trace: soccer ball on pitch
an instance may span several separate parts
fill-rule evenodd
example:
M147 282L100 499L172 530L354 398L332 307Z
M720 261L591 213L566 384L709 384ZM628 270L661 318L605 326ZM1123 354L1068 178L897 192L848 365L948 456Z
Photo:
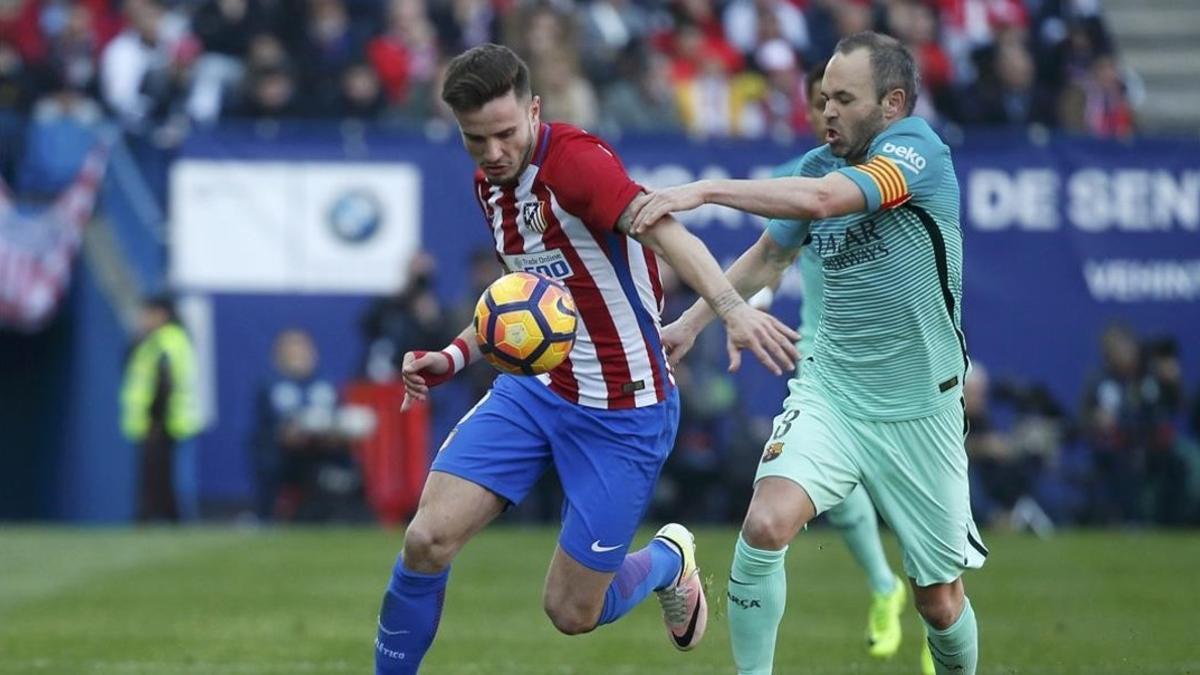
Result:
M497 370L513 374L536 375L550 371L565 360L574 343L577 323L576 307L569 291L565 286L547 277L527 272L514 272L506 275L493 282L481 296L475 308L474 323L477 340L484 356Z

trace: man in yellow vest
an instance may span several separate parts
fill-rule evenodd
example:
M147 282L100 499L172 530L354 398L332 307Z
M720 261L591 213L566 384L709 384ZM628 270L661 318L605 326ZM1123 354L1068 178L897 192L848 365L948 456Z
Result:
M166 297L153 297L144 301L140 321L139 339L132 348L126 366L121 396L123 434L140 447L140 497L137 512L138 521L168 520L173 521L193 521L198 515L197 471L193 438L201 430L195 388L196 375L195 354L189 338L179 322L171 300Z

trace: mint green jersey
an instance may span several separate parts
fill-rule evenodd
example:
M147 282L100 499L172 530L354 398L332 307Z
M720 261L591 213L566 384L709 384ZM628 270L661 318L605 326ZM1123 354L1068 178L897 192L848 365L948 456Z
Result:
M833 155L826 144L805 154L792 175L820 177L837 170L861 188L867 205L864 212L816 221L772 220L766 232L784 248L803 247L801 267L820 265L820 282L810 285L811 270L805 277L803 332L811 335L811 345L804 351L804 377L812 377L840 408L853 417L881 420L905 420L926 417L959 400L967 363L961 328L962 234L959 222L959 190L948 148L922 118L909 117L895 123L873 139L864 162L854 166Z

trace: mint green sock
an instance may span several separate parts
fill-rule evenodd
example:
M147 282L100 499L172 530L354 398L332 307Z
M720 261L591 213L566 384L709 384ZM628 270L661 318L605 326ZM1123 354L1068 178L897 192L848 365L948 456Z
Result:
M873 594L891 593L895 588L896 577L889 565L881 542L877 517L874 506L865 490L859 485L843 502L827 512L827 517L831 525L837 528L855 560L867 574L868 584Z
M969 600L964 597L964 609L955 623L945 630L938 630L927 624L928 641L935 666L935 670L938 675L975 675L978 659L978 638L976 618Z
M739 534L729 580L728 595L729 625L734 658L739 675L771 675L778 626L783 616L786 600L786 576L784 564L787 547L778 551L762 550L751 547Z

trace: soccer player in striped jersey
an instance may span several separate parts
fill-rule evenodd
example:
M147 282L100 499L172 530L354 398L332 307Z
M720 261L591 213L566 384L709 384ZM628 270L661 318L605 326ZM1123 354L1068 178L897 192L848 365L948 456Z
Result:
M860 484L841 504L831 507L825 514L828 522L838 531L853 557L866 574L872 597L868 615L867 636L868 653L873 657L885 659L895 656L901 644L902 632L900 616L907 599L905 587L892 570L885 555L880 537L875 507L865 489ZM798 348L801 354L811 353L824 302L821 258L814 247L809 246L800 250L798 266L803 284L801 321L798 330L802 336ZM824 102L820 96L820 87L826 64L822 63L807 72L805 83L808 103L806 112L809 124L816 138L825 138ZM776 177L796 175L804 158L800 156L778 167L774 173ZM920 655L922 675L934 675L934 667L927 643L922 641ZM671 350L669 361L674 364L687 353L685 348Z
M647 547L633 553L628 548L651 498L659 472L674 443L679 411L677 392L659 336L662 293L655 254L661 255L723 320L730 335L732 360L746 347L778 375L795 367L797 333L769 315L751 308L728 281L704 244L668 215L647 236L629 237L634 212L650 197L629 178L612 148L596 137L568 125L540 121L540 99L530 93L528 67L506 47L484 44L457 57L449 64L441 96L455 113L466 148L477 165L475 193L502 264L508 271L536 271L557 278L571 290L578 312L577 339L566 363L540 377L499 376L490 392L456 425L436 457L381 606L375 648L376 674L415 673L436 634L451 562L467 541L512 503L519 502L551 463L557 469L566 497L561 533L546 579L543 607L557 629L573 636L617 620L653 591L659 596L671 644L682 650L693 649L705 632L707 610L691 533L680 524L666 524ZM469 326L441 352L408 352L402 367L407 400L420 399L481 355Z
M651 227L662 215L714 202L772 218L764 235L726 271L736 289L747 296L774 282L806 245L821 259L824 305L811 348L792 382L759 466L754 493L735 548L728 593L733 655L739 674L769 675L786 595L784 557L789 543L810 519L837 506L862 485L896 533L937 673L975 673L979 653L975 616L960 578L965 569L981 567L986 554L970 512L962 389L968 363L961 331L962 235L959 220L959 191L949 151L924 120L911 116L917 89L913 56L892 38L866 31L840 41L821 82L826 144L805 154L794 176L745 181L703 181L656 192L635 217L634 233ZM707 309L695 305L663 333L667 346L686 346L711 318Z

